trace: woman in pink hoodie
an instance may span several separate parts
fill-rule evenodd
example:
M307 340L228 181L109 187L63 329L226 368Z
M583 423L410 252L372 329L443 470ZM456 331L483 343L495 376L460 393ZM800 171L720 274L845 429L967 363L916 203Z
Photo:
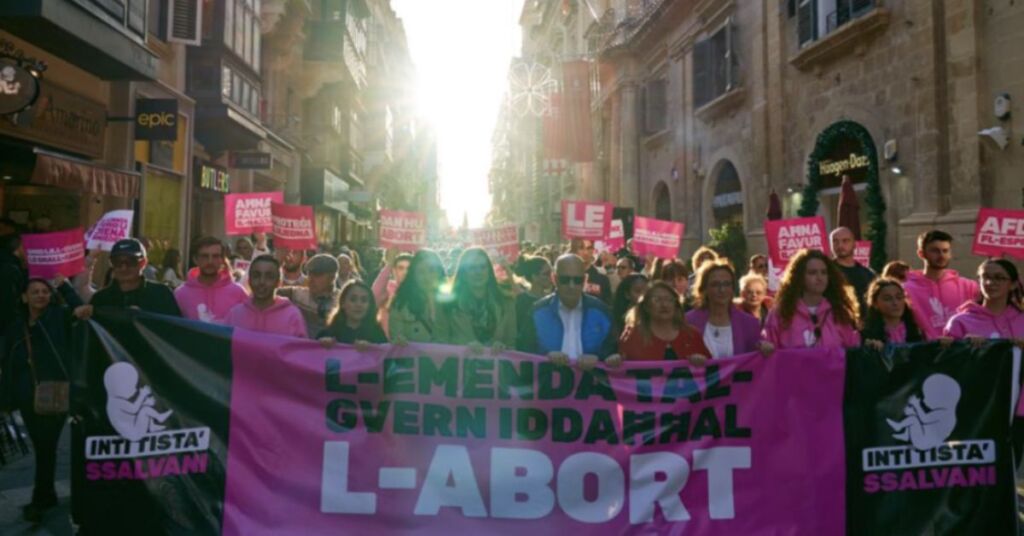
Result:
M981 264L978 271L982 297L976 301L965 303L956 315L951 318L945 328L944 335L956 339L1011 339L1024 348L1024 291L1021 286L1019 272L1013 263L1004 259L990 259Z
M783 277L774 306L765 323L764 337L777 348L852 348L860 346L860 336L857 330L857 302L837 265L821 251L805 249L796 254L791 260Z
M272 333L302 338L307 338L307 328L301 311L287 299L276 296L276 289L280 286L281 278L280 262L272 255L261 255L251 262L248 275L249 283L253 291L252 298L236 305L228 312L225 323L231 326L266 333Z

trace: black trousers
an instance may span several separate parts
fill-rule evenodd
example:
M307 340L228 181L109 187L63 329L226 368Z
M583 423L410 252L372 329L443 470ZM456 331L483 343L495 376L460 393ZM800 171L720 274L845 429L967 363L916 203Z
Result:
M53 415L42 415L36 414L30 404L22 404L20 411L32 443L35 456L35 476L32 503L42 505L55 504L57 499L54 482L55 478L57 446L67 418L67 414Z

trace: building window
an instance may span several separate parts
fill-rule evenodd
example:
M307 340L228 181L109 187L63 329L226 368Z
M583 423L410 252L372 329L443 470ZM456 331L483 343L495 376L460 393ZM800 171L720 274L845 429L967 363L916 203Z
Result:
M221 90L223 98L230 98L232 89L232 72L230 68L226 66L222 68Z
M152 0L150 7L150 12L148 15L148 34L162 41L166 41L167 37L167 28L166 17L168 10L167 4L168 0Z
M652 134L660 132L667 128L667 80L662 79L648 81L644 88L644 93L643 98L644 104L643 108L644 112L644 129L646 134Z
M714 196L711 203L713 214L718 226L730 223L743 224L743 199L742 184L735 166L730 161L725 161L721 166L715 179Z
M798 39L801 47L828 35L845 24L862 16L875 7L876 0L789 0L790 4L789 12L797 17Z
M235 25L234 18L234 4L233 0L226 0L225 5L224 43L226 46L231 47L234 41L234 29Z
M695 108L699 108L734 89L738 84L738 63L735 51L735 32L731 17L725 25L709 37L697 42L694 48L693 66L694 104Z

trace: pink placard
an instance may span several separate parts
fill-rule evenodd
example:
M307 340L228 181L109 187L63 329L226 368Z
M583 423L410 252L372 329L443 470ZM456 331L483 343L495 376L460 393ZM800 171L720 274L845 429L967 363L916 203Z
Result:
M601 251L606 251L614 253L625 247L624 227L621 219L613 219L611 222L608 236L603 240L595 242L595 248Z
M870 261L872 246L872 241L856 241L855 245L854 260L865 267L870 267Z
M82 228L76 228L71 230L49 233L23 235L22 240L27 259L29 276L50 279L59 273L67 277L71 277L80 273L85 270L85 249L84 234Z
M120 240L131 237L132 223L135 211L130 210L117 210L108 212L85 233L86 248L90 250L98 249L102 251L110 251L114 244Z
M825 223L821 216L803 218L796 218L781 220L769 220L764 222L764 228L770 257L775 265L780 268L787 266L790 258L803 249L817 249L829 254L830 252Z
M633 251L640 257L650 254L660 258L675 258L678 253L680 244L685 228L683 223L655 219L637 216L634 221Z
M414 344L357 351L344 345L325 351L316 343L238 329L232 338L233 374L222 535L263 534L333 534L340 529L350 534L518 534L541 535L592 534L689 534L841 534L844 528L845 476L842 409L845 362L842 350L778 350L771 360L755 353L714 361L695 369L678 362L627 362L620 370L585 373L544 362L541 357L512 352L473 358L462 347Z
M312 206L296 205L289 205L277 203L272 203L272 229L275 247L279 247L298 250L305 249L315 249L317 245L316 229L314 218L314 210Z
M981 208L978 214L972 251L976 255L991 257L999 257L1004 255L1019 258L1024 258L1024 210L1017 210L986 208Z
M518 231L517 226L512 225L497 228L479 229L471 229L469 235L471 246L479 246L485 249L492 256L492 260L497 260L493 257L499 255L509 262L514 262L518 256L520 250L519 246Z
M413 212L386 210L380 210L380 230L379 241L381 247L392 248L402 251L414 251L424 246L427 240L427 227L425 214Z
M568 239L577 238L595 241L602 240L609 235L613 207L611 203L600 202L574 201L562 200L562 232L564 237Z
M229 235L243 235L255 232L269 232L273 231L272 208L272 203L283 203L284 199L283 191L265 192L230 194L224 195L225 213L225 232Z

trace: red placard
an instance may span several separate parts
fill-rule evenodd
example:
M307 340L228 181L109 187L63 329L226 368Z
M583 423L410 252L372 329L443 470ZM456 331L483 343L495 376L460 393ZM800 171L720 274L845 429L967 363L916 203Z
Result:
M29 276L50 279L59 273L67 277L71 277L80 273L85 270L85 249L84 234L82 228L76 228L70 230L50 233L32 234L23 235L22 240L27 260Z
M596 241L602 240L609 235L613 204L604 202L572 201L562 200L562 228L563 236L568 239L577 238Z
M660 258L673 258L677 256L685 228L683 223L655 219L637 216L634 221L633 252L640 257L650 254Z
M615 219L611 221L608 237L607 235L604 240L595 243L595 248L600 251L606 251L614 253L625 247L624 227L621 219Z
M515 261L519 254L519 247L518 230L516 226L512 225L497 228L477 229L469 230L470 245L483 247L493 259L497 260L496 256L500 256L510 263Z
M855 245L854 260L865 267L870 267L870 259L872 247L872 241L856 241Z
M1024 259L1024 210L1016 210L985 208L981 208L978 214L972 251L976 255L992 257L999 257L1005 255Z
M829 243L824 220L820 215L815 217L765 221L764 226L769 255L776 267L783 268L788 264L790 258L803 249L817 249L829 254Z
M284 203L283 191L264 192L233 194L225 194L225 232L229 235L243 235L255 232L270 232L273 228L271 205L275 203Z
M392 248L402 251L414 251L422 247L426 244L427 227L425 215L421 213L389 210L380 210L380 232L379 239L381 247Z
M315 249L317 244L313 206L289 205L278 203L272 203L272 229L275 247L294 249Z

